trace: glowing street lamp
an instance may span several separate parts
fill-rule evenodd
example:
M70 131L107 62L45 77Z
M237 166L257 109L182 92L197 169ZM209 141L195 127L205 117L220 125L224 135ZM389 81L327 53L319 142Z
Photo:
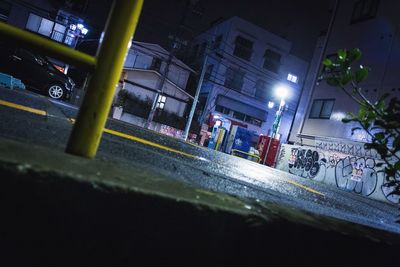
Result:
M282 116L285 106L285 100L289 95L289 89L287 86L283 85L279 85L275 88L275 92L276 97L280 100L280 104L275 116L275 119L272 126L271 133L268 144L266 152L263 161L264 166L270 149L271 143L273 138L275 138L279 130L280 125ZM274 104L271 100L268 104L268 108L273 108Z
M288 87L283 85L278 85L275 90L275 94L280 100L280 104L278 109L276 113L275 119L273 124L271 134L271 138L275 138L276 134L278 133L282 116L284 109L285 104L285 100L288 96L289 95L289 91Z

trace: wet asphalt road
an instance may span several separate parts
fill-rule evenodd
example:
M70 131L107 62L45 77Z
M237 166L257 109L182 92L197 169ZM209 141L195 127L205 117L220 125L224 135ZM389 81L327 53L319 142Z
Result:
M128 165L132 162L138 163L177 180L199 187L222 192L242 197L246 197L279 204L283 204L308 211L394 232L400 233L400 225L394 222L399 211L395 205L388 204L369 199L320 183L311 180L307 180L243 159L197 146L122 122L117 120L109 119L105 128L116 132L106 131L103 136L97 156L110 161L117 161ZM41 145L64 151L73 124L67 118L74 118L77 113L77 108L63 102L51 101L44 97L26 92L17 92L0 88L0 126L0 137L8 138L31 144ZM24 110L23 106L39 110L47 111L47 116L38 115L29 110ZM129 139L116 135L122 133L133 138Z

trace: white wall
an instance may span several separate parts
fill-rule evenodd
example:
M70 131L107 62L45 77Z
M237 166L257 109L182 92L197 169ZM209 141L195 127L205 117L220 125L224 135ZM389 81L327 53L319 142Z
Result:
M306 179L310 179L328 184L339 188L345 191L386 202L395 203L399 202L399 196L389 195L394 189L386 185L384 173L380 171L384 168L376 165L382 162L376 155L376 153L362 149L362 143L343 142L317 141L315 147L299 146L285 144L281 146L280 153L278 157L276 168L296 175Z
M326 55L337 52L338 49L343 49L360 48L363 54L362 58L358 63L370 68L370 72L368 78L360 85L367 98L373 101L385 93L389 93L394 96L400 96L400 75L397 73L400 68L400 18L397 13L393 10L392 1L386 0L380 1L377 17L373 19L367 20L350 25L353 7L356 0L350 1L340 1L337 15L327 47ZM308 110L305 116L305 122L302 134L322 136L355 140L360 141L366 141L367 137L364 133L359 133L355 135L351 135L351 129L356 126L353 124L343 124L341 120L347 112L358 112L358 105L339 89L331 87L323 82L319 85L315 87L313 97L305 108L303 102L301 111ZM309 119L308 116L310 107L314 99L323 99L332 98L336 99L332 115L330 120L318 119ZM317 71L314 66L313 72Z

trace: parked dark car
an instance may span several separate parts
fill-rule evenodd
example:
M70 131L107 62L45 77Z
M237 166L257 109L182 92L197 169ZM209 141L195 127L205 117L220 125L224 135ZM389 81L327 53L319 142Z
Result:
M56 68L54 66L47 58L27 49L16 47L10 47L0 42L0 71L21 80L26 86L27 90L35 91L48 96L53 99L64 100L69 99L74 88L75 84L73 80Z

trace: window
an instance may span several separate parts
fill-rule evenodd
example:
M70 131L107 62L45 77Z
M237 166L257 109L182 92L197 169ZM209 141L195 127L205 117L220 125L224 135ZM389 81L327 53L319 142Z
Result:
M72 46L74 44L75 36L68 30L65 25L60 24L53 21L39 16L31 13L29 16L26 26L26 29L31 30L29 31L35 32L48 37L58 42L63 42L67 44ZM67 35L66 33L67 30Z
M259 100L263 100L263 101L271 99L271 92L272 94L274 84L273 84L269 81L265 81L260 79L256 81L255 88L255 98Z
M278 53L269 49L268 48L265 52L264 57L264 63L263 67L266 69L276 73L278 73L280 65L281 57L282 56Z
M252 53L253 42L244 38L240 36L238 36L235 41L235 46L234 53L232 53L236 56L246 60L249 61Z
M208 65L204 76L204 79L209 80L212 74L213 69L214 65L213 64L209 64L211 65Z
M28 20L26 27L27 29L49 37L51 35L54 24L54 22L50 20L41 17L34 14L30 14Z
M233 113L233 117L242 121L244 121L246 116L245 114L240 112L234 111Z
M240 91L243 85L243 82L245 74L244 72L238 69L234 69L230 67L229 67L226 72L225 76L225 81L224 85L229 88L232 89L239 91Z
M330 118L333 108L335 100L333 99L317 99L313 101L313 102L310 113L309 118L316 119L330 119Z
M63 42L64 34L65 36L66 26L62 25L58 23L55 23L53 31L51 37L52 39L57 41L59 42Z
M351 23L355 23L374 18L376 16L379 5L379 0L358 0L354 5L353 11L351 19Z
M255 89L256 89L255 94L255 98L260 99L266 99L266 82L260 79L259 78L256 82Z
M216 37L212 47L212 49L219 49L222 41L223 35L220 35Z
M0 0L0 21L4 21L6 22L10 13L11 9L11 4L6 2L7 1L2 1Z
M163 109L164 109L165 104L166 100L166 96L160 95L158 97L156 108L158 108L162 110Z
M257 126L261 127L262 123L262 121L260 120L247 115L246 116L244 121Z
M298 82L298 78L297 76L290 73L289 73L287 77L287 80L293 82L293 83L297 83Z
M262 121L260 120L243 113L236 111L231 110L228 108L224 107L220 105L216 105L215 110L216 111L226 115L231 116L234 118L248 123L261 127L262 123Z
M160 71L161 66L162 62L160 58L158 58L154 57L152 61L151 67L150 68L151 70Z
M219 112L223 114L229 115L230 113L230 109L227 108L219 105L218 106L217 104L215 109L218 113Z

